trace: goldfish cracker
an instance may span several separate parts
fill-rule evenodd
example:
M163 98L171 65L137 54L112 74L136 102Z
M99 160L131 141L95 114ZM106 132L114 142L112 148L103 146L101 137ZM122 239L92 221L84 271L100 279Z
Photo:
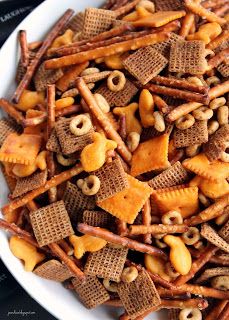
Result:
M165 262L164 260L158 257L147 254L145 254L144 259L145 266L147 270L153 273L158 275L162 278L167 281L169 281L172 279L166 274L165 267L166 267Z
M155 121L153 113L154 111L154 100L152 94L147 89L143 89L141 92L139 100L139 111L142 125L146 128L154 125Z
M127 15L122 18L123 21L132 22L133 22L139 19L139 16L137 11L135 11L131 12L131 13Z
M119 70L124 69L123 62L124 58L128 55L124 54L117 54L109 56L108 56L104 58L104 61L107 67L115 70Z
M131 103L131 104L125 107L118 107L114 108L113 112L114 114L119 116L124 115L126 116L126 128L127 134L131 133L132 132L136 132L140 134L141 134L142 129L141 125L139 121L135 116L135 114L138 109L138 104L136 103Z
M171 248L170 253L170 261L175 270L182 275L186 275L190 271L192 264L192 260L191 255L189 251L180 237L178 237L170 235L166 235L163 239L166 244Z
M45 259L45 255L37 251L37 248L24 240L16 236L12 236L10 239L9 243L10 249L14 256L24 261L24 265L25 271L31 272L37 264L44 260Z
M45 95L43 91L41 92L26 90L24 90L19 100L18 104L15 105L16 108L22 111L27 111L27 110L35 108L38 104L45 104Z
M136 11L138 15L138 19L144 18L149 16L153 14L147 10L147 9L142 6L138 6L137 8L136 6Z
M208 179L206 179L202 177L196 176L195 178L190 181L190 186L198 186L199 188L205 196L212 199L216 199L225 195L228 193L229 193L229 184L226 179L224 179L217 181L212 181Z
M100 238L95 237L88 235L84 235L80 237L76 236L77 235L73 235L69 237L69 241L70 241L74 248L74 254L77 259L81 259L86 252L95 252L100 250L104 247L106 246L107 242L104 240Z
M15 176L20 177L20 178L29 176L34 173L37 169L44 170L45 170L47 166L46 160L47 152L45 151L43 151L39 153L34 163L30 165L16 164L13 167L12 171Z
M211 22L213 23L208 23L201 26L199 28L197 32L193 34L187 36L187 40L201 40L205 42L205 44L207 44L209 43L219 35L221 34L222 30L221 26L217 23L215 22Z
M56 108L54 109L58 110L68 107L74 104L74 98L72 97L66 97L64 98L63 98L56 100L55 104Z
M107 151L112 150L113 150L117 147L117 143L112 140L108 140L105 136L97 132L95 132L93 136L93 143L86 146L83 150L81 154L81 163L83 167L86 172L89 172L97 170L102 167L106 160L106 155Z
M64 34L56 38L53 43L52 42L51 48L58 48L65 45L71 44L73 41L74 32L71 29L67 29Z

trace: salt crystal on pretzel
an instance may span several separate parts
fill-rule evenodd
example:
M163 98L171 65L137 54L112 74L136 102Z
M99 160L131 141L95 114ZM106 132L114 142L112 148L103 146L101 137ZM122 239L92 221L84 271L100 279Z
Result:
M107 246L100 250L96 252L89 254L87 261L84 268L84 274L92 276L96 276L100 278L108 279L119 283L124 266L128 252L128 248L116 248L111 245L107 245Z
M219 159L222 152L223 151L225 151L227 142L229 139L229 124L228 124L221 126L214 134L210 136L209 140L204 146L203 150L208 159L211 161Z
M133 223L139 211L140 211L148 197L150 196L152 189L146 184L128 175L127 174L127 179L130 186L117 193L108 199L101 201L97 201L97 205L106 211L118 218L128 223Z
M207 269L200 275L200 277L195 280L195 283L200 283L205 282L209 279L216 276L223 275L229 275L229 268L225 267L219 267L215 268Z
M167 212L173 210L180 212L183 217L187 217L192 215L198 212L199 207L198 196L198 187L182 187L180 188L171 188L159 190L154 191L151 196L157 205L160 213L162 215Z
M187 169L195 173L200 176L202 176L207 179L214 181L225 179L229 176L229 164L221 161L217 160L210 162L207 157L203 154L201 153L194 157L189 159L184 160L182 164Z
M8 135L3 144L0 150L0 161L22 164L28 165L33 164L37 156L41 146L41 137L36 135L32 135L26 134L18 135L15 133L10 133L12 134Z
M39 67L35 75L34 76L34 81L35 87L37 91L41 91L45 90L47 85L56 83L64 74L62 70L63 69L47 70L45 69L44 64L43 62Z
M205 223L201 225L201 235L211 243L215 245L215 246L228 253L229 253L229 244L222 238L218 235L218 234L209 224Z
M136 151L133 154L131 169L131 175L136 176L143 173L148 172L153 170L164 169L170 166L168 159L168 151L169 135L165 134L154 138L140 144Z
M132 54L126 59L123 62L124 67L136 78L140 81L143 85L149 82L152 78L160 73L166 66L168 62L167 59L154 49L152 47L148 46L149 47L142 48L136 51Z
M207 121L195 121L194 125L189 128L184 130L180 130L177 128L175 128L174 133L174 144L176 148L180 148L187 147L192 145L206 143L208 140L208 134Z
M74 287L74 289L79 296L80 300L82 301L86 308L91 309L96 307L108 300L110 299L110 297L104 286L101 284L97 277L89 276L87 276L85 281L83 283L80 279L76 277L72 280L72 283Z
M44 263L43 263L37 267L36 268L33 272L33 273L42 278L58 282L63 282L72 277L73 275L65 265L61 263L57 260L52 259Z
M110 56L118 53L122 53L126 52L130 50L134 50L151 45L157 43L167 40L170 34L163 32L158 32L160 33L147 35L136 39L133 39L114 44L110 45L110 46L98 48L93 50L94 49L84 52L82 52L67 56L49 60L45 61L45 67L48 69L53 69L62 67L70 65L82 63L87 61L94 60L98 58Z

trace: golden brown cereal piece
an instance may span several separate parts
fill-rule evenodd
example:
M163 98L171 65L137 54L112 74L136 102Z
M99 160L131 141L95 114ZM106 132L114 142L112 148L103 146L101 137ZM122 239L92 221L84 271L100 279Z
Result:
M207 281L207 280L216 276L223 275L229 275L229 268L227 267L217 267L215 268L207 269L203 272L199 278L197 278L196 283L201 283Z
M156 11L167 11L180 10L184 8L183 1L179 0L155 0L154 3L155 3Z
M118 92L123 90L125 86L126 82L126 79L124 74L118 70L114 70L108 77L107 81L107 85L110 91L114 92ZM116 82L113 81L115 80Z
M62 70L63 69L50 70L46 70L44 66L44 63L42 63L38 69L34 77L34 81L35 87L37 91L41 91L45 90L47 85L51 84L55 84L64 74Z
M132 160L131 173L134 176L150 171L159 169L163 169L168 168L170 164L168 160L168 149L169 135L165 134L164 135L154 138L140 144L136 151L134 152Z
M209 224L205 223L201 225L201 235L211 243L213 244L222 250L228 253L229 253L229 244L222 238L221 238L218 234Z
M53 259L43 263L36 268L33 272L33 273L42 278L59 282L63 282L73 276L71 272L69 270L65 265L56 260Z
M229 135L229 125L227 124L225 124L218 130L213 134L211 136L208 142L205 144L203 149L205 154L210 161L216 160L220 158L221 153L226 150L226 146L229 139L228 137Z
M20 133L20 127L13 121L9 118L2 118L0 121L0 145L1 147L4 141L10 133Z

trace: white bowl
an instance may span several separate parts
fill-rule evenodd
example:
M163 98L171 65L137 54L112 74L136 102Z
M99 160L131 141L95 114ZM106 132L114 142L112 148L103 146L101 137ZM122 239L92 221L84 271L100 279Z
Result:
M32 273L25 272L21 261L14 257L9 249L7 236L5 232L0 231L0 256L5 265L20 284L35 300L58 319L63 320L70 320L83 319L87 320L106 319L118 319L118 315L121 315L122 310L103 306L93 310L87 310L79 301L76 295L65 288L60 284L40 278ZM10 98L15 88L15 72L18 59L18 49L17 38L18 30L23 29L27 30L28 38L29 42L38 40L42 38L67 8L72 8L76 11L80 11L88 7L97 7L104 1L100 0L83 0L79 1L73 0L46 0L31 13L15 30L4 44L0 52L0 97ZM0 175L0 208L7 202L8 189L1 172ZM166 319L165 313L158 312L153 314L148 318L153 320Z

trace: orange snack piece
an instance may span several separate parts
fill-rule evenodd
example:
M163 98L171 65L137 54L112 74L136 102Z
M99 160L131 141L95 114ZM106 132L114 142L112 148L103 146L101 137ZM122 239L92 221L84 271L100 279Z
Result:
M186 15L186 12L182 10L180 11L160 11L150 15L151 16L145 17L134 22L133 23L134 26L137 27L160 27L174 20L180 19L181 18Z
M168 155L169 135L165 134L158 137L153 138L147 141L140 144L134 153L132 159L131 171L131 175L136 176L143 173L148 172L153 170L164 169L170 166L168 159Z
M27 165L33 164L37 156L41 146L41 137L37 135L33 135L27 134L18 135L14 133L12 133L6 138L0 150L0 161L22 164Z
M45 104L45 96L44 92L40 92L27 90L24 90L19 100L18 104L15 105L16 108L22 111L27 111L27 110L35 108L38 104Z
M173 210L180 212L183 218L189 217L197 212L199 208L198 199L198 187L184 187L180 188L173 189L175 188L168 189L162 190L164 189L158 190L153 192L151 197L158 207L159 211L162 215L167 212Z
M212 181L219 181L225 179L229 176L229 163L223 162L218 160L211 162L208 159L204 154L200 154L190 159L187 159L183 161L183 166L187 169L195 173L200 176Z
M142 128L140 123L136 117L135 118L135 114L138 108L138 104L136 103L131 103L131 104L125 107L120 107L114 108L113 113L118 116L125 115L126 119L126 128L127 134L131 133L132 132L136 132L140 134L141 134Z
M67 29L64 34L56 38L52 44L50 48L58 48L62 46L67 45L73 42L74 33L71 29Z
M197 176L191 180L189 184L191 186L196 186L201 190L204 195L210 198L215 199L216 199L225 195L228 193L229 193L229 184L226 179L225 179L218 181L212 181L199 176Z
M221 25L216 22L211 22L213 23L208 23L201 26L199 28L197 32L193 34L187 36L187 40L201 40L205 42L205 44L207 44L209 43L219 35L221 34L222 30Z
M154 111L154 100L152 94L147 89L143 89L140 95L139 102L139 111L142 125L146 128L154 125L155 121L153 113Z
M148 198L152 192L152 189L145 183L141 182L129 175L127 175L129 186L125 189L117 193L113 196L107 199L97 203L97 205L114 216L127 223L132 224L136 218L139 212Z

